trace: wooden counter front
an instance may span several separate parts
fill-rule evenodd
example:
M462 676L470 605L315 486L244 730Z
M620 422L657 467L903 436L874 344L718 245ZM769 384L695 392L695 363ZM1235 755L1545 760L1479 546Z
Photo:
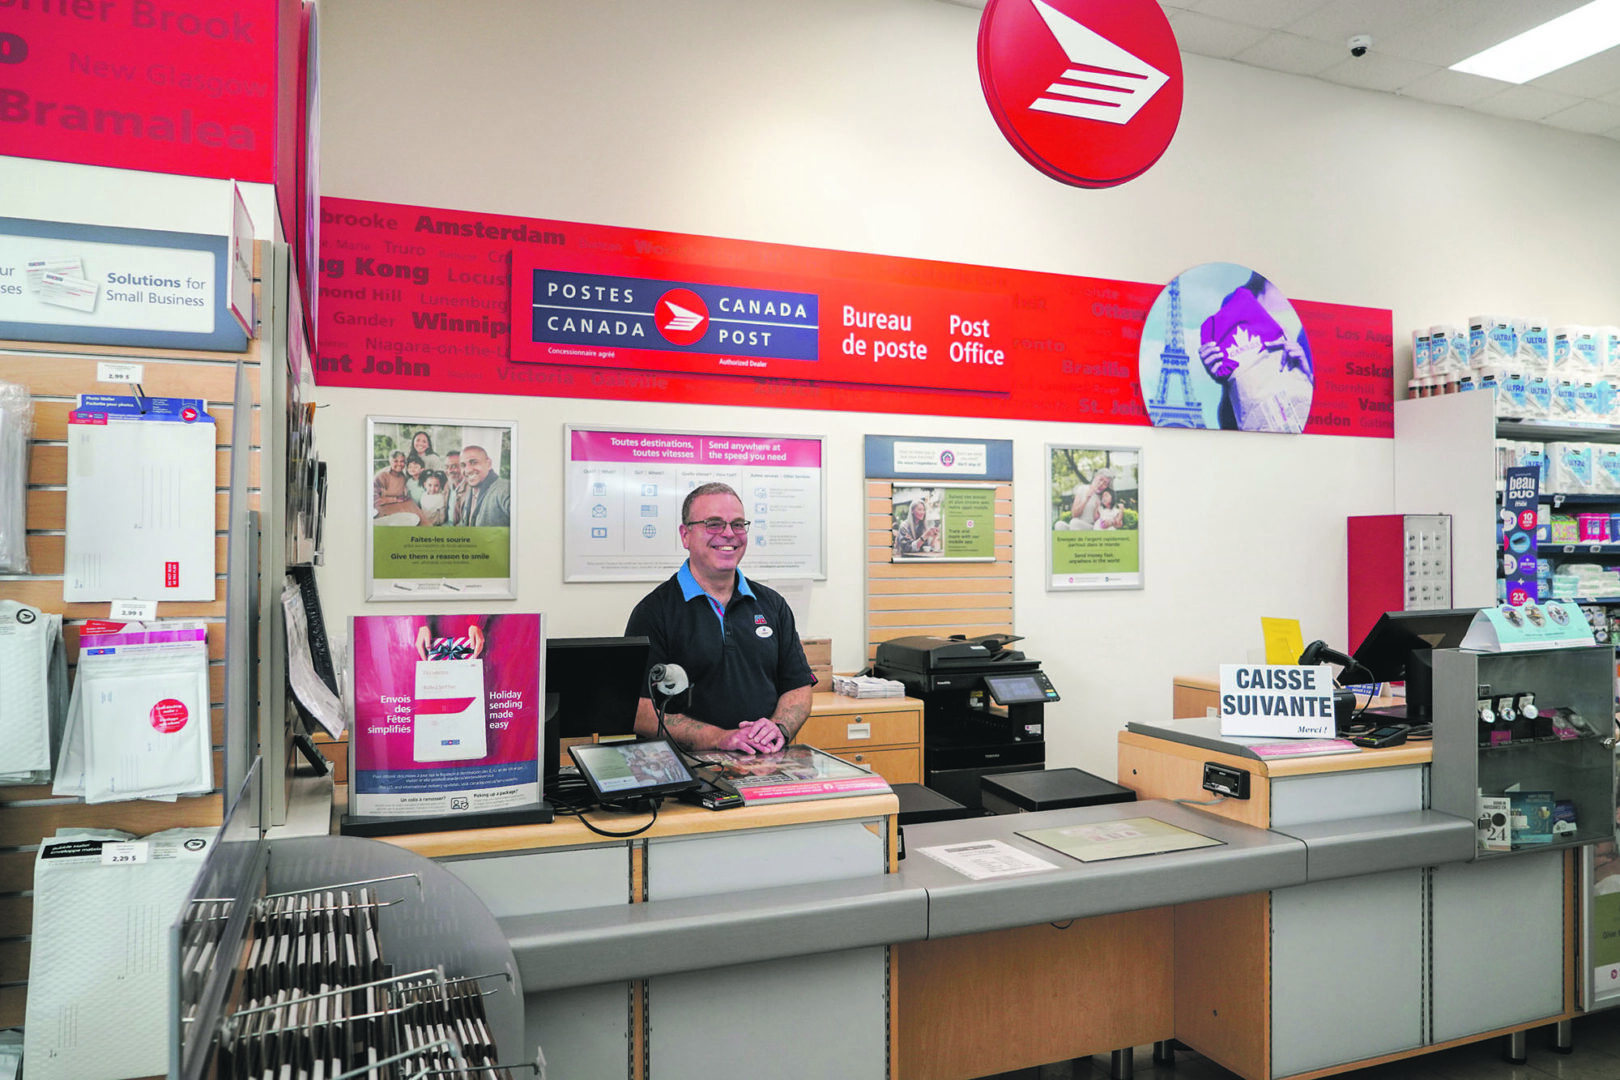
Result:
M1118 734L1117 782L1136 791L1139 798L1185 799L1200 802L1213 798L1202 786L1204 762L1213 762L1249 772L1252 778L1249 800L1228 800L1199 808L1217 816L1261 828L1271 827L1270 780L1277 778L1426 764L1432 759L1429 742L1351 753L1264 760L1240 755L1223 753L1199 746L1127 731Z

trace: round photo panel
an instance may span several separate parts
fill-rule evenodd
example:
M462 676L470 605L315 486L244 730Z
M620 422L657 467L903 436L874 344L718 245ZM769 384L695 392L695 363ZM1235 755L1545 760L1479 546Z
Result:
M1258 272L1234 263L1205 263L1179 274L1159 293L1145 320L1139 354L1139 376L1147 410L1154 426L1237 430L1294 434L1302 432L1309 418L1314 388L1314 370L1310 345L1294 306L1275 285Z

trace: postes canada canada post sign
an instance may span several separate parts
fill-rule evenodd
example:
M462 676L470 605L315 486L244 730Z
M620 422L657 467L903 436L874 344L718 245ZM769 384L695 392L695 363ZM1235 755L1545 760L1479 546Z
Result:
M1023 157L1043 173L1065 183L1090 188L1115 186L1135 178L1153 165L1168 147L1179 121L1184 94L1179 48L1157 0L989 0L981 19L978 43L979 74L987 103L1003 135Z

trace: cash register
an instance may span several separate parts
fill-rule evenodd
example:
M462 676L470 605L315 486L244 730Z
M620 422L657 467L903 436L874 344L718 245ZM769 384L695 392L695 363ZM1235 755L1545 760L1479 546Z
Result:
M980 780L984 775L1041 769L1044 765L1044 706L1060 697L1038 662L1010 646L1022 638L1001 633L970 638L964 635L903 637L878 644L873 671L875 675L904 683L908 693L924 702L924 785L969 807L981 807Z

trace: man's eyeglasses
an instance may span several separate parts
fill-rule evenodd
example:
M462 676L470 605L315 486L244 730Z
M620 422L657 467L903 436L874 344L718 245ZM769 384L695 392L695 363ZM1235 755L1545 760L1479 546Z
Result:
M717 516L699 520L687 521L682 523L688 527L701 526L710 534L719 534L729 526L732 532L738 534L746 534L752 522L745 519L736 519L728 521Z

